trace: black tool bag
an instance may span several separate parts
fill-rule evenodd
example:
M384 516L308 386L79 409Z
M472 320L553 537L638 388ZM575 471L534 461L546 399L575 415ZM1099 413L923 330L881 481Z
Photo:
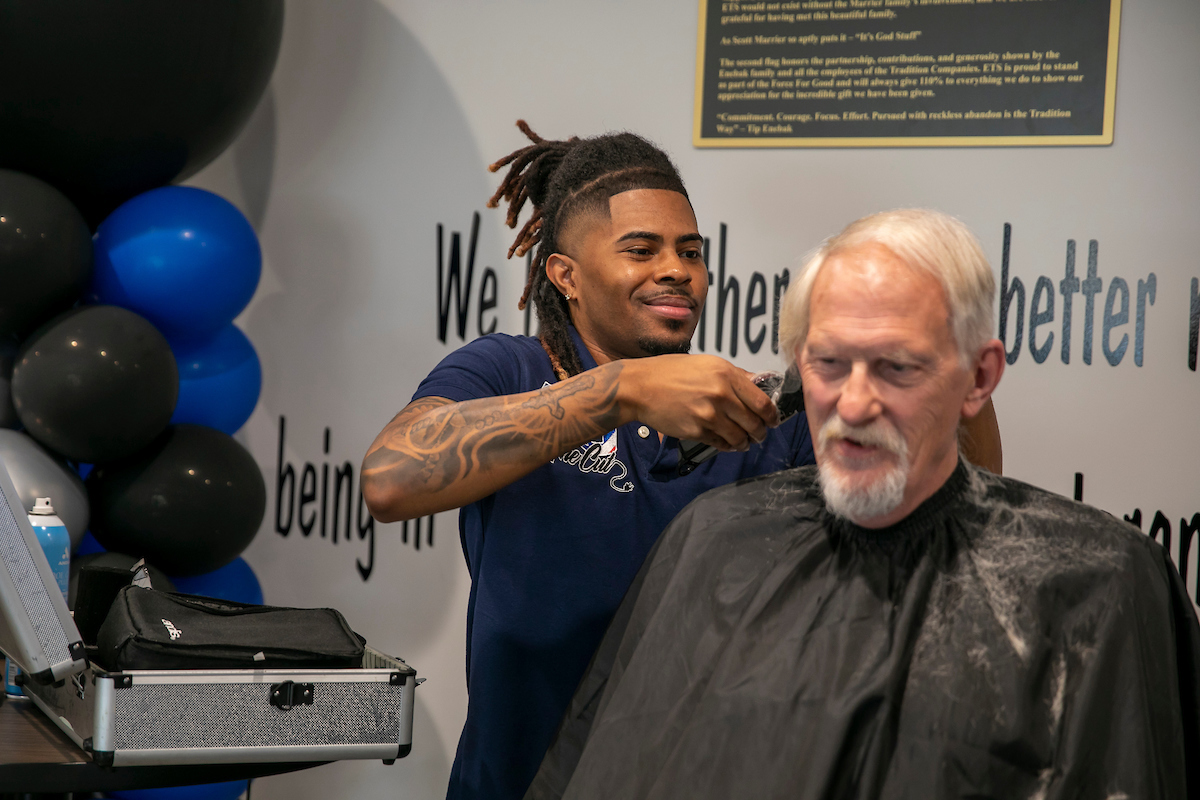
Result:
M362 666L365 640L353 631L339 612L332 609L304 609L250 605L189 595L167 593L134 585L121 588L99 631L94 659L103 668L114 671L136 669L354 668Z
M94 646L101 626L121 589L132 584L134 574L131 570L113 566L86 564L79 571L76 586L75 596L71 605L73 617L85 645Z

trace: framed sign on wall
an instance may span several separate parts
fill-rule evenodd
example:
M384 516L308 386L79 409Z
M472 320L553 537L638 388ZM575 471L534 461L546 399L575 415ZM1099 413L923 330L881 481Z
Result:
M696 147L795 147L1105 145L1112 144L1121 0L700 0L693 140Z

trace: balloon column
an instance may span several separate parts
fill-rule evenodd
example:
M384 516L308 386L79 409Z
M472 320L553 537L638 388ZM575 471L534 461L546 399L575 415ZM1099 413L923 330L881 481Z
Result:
M170 186L154 189L125 202L100 224L90 248L82 218L58 191L34 178L0 171L0 275L11 290L0 293L0 326L12 353L3 412L26 431L3 431L0 452L23 497L51 496L59 507L77 544L90 518L94 539L107 550L145 558L174 576L201 576L232 564L257 532L265 510L265 483L254 459L231 437L247 420L258 400L262 369L251 342L231 321L250 301L261 275L261 252L253 228L233 205L216 195L198 188ZM210 580L214 591L261 598L261 591L248 565L237 580ZM87 477L87 501L82 501L79 483L52 454L92 467ZM62 310L82 294L82 277L91 281L85 298L90 304Z
M265 485L254 459L231 437L251 415L261 388L261 366L251 343L232 321L246 307L260 279L261 256L254 230L230 202L200 189L170 186L202 169L233 140L261 98L275 65L282 34L284 0L231 0L217 4L163 4L157 0L35 2L17 0L5 4L0 27L0 71L23 78L0 82L0 107L7 111L0 132L0 457L25 501L50 495L76 546L93 553L103 547L122 564L141 556L179 578L183 590L261 602L258 580L239 555L256 533L265 511ZM165 797L217 800L240 795L246 782L165 791ZM171 581L155 569L152 580L168 589Z
M123 203L99 226L95 238L95 268L87 300L100 304L89 309L113 309L147 320L167 337L163 341L178 367L177 399L144 447L97 464L87 477L93 534L104 548L145 557L171 575L196 576L222 568L238 557L257 532L265 511L266 488L257 463L230 435L242 426L258 401L262 372L252 344L232 322L251 299L261 275L261 252L253 229L237 209L219 196L198 188L170 186L152 190ZM20 375L14 371L14 391Z

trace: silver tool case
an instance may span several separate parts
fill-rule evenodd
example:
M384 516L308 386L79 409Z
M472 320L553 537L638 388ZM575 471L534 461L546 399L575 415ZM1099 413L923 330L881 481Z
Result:
M83 672L52 685L27 685L25 689L35 703L101 766L378 759L390 763L411 751L415 671L402 661L366 647L362 669L292 669L132 670L111 673L92 665Z
M97 763L109 766L381 759L388 763L410 753L416 672L401 660L365 647L361 668L304 668L106 671L86 661L85 647L2 461L0 461L0 649L27 671L22 681L25 694Z

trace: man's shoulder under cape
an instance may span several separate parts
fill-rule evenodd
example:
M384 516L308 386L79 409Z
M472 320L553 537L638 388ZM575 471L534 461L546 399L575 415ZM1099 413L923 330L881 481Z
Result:
M626 597L583 679L527 798L795 797L799 798L1082 797L1188 797L1200 795L1200 627L1179 575L1163 548L1130 525L1100 511L1015 481L963 466L940 492L896 528L874 533L832 518L824 508L812 467L752 479L706 493L687 507L663 534Z

